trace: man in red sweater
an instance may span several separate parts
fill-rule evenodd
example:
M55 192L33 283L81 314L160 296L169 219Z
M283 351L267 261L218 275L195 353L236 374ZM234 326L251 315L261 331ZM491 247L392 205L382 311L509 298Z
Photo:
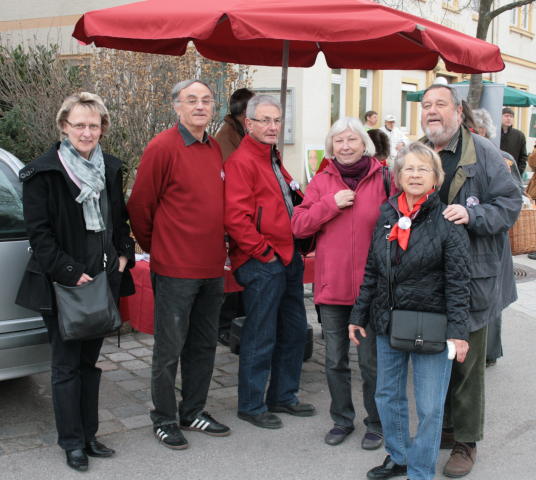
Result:
M282 421L272 412L281 412L299 416L312 416L315 412L313 405L299 402L297 397L306 336L306 317L303 298L303 260L295 248L290 222L294 205L298 201L298 186L282 165L276 146L281 127L281 107L272 96L260 95L252 98L248 103L245 122L248 132L237 149L225 163L225 225L230 238L230 257L237 281L244 287L243 298L246 320L241 332L238 395L238 417L260 427L273 429L282 427ZM270 376L270 383L265 397L266 385Z
M176 84L172 91L173 105L178 117L177 125L158 134L147 146L142 157L128 205L131 227L142 249L150 254L151 273L155 300L154 325L154 342L151 386L154 409L150 412L156 438L165 446L175 449L187 448L188 443L179 429L199 431L214 436L227 436L231 429L217 421L204 411L214 365L219 313L223 298L223 271L226 257L223 220L223 176L221 151L216 141L207 135L205 129L212 117L214 102L213 92L206 84L198 80L187 80ZM177 407L175 393L175 382L179 358L181 363L181 386L182 400ZM180 417L180 429L177 422L177 409Z

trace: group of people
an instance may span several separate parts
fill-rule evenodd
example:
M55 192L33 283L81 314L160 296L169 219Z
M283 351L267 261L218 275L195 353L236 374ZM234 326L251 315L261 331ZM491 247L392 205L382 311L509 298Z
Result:
M379 128L375 127L378 121L378 112L370 110L365 113L363 125L369 136L373 141L376 147L376 158L383 162L384 165L388 165L392 168L400 150L409 144L409 140L402 130L396 124L397 119L395 115L391 114L386 115L384 119L384 125Z
M127 206L123 201L120 161L101 152L99 140L110 126L109 114L99 96L84 93L67 98L56 119L62 141L22 170L24 212L33 253L19 293L19 303L42 312L52 344L52 385L59 444L66 452L67 464L78 471L88 469L88 456L111 456L115 452L96 440L99 369L95 366L103 339L64 342L59 335L51 281L73 286L89 281L96 274L102 234L107 229L108 278L115 296L132 294L133 244L127 219L141 248L150 254L151 276L155 300L151 391L154 408L150 412L155 437L162 445L176 450L189 447L183 431L195 431L214 436L229 436L231 430L204 410L214 365L220 310L224 300L223 270L228 254L236 280L244 288L241 301L246 318L241 332L237 416L257 427L275 429L284 426L279 414L307 417L316 414L315 406L298 398L307 327L304 303L302 245L313 236L316 242L314 301L319 306L326 347L325 364L333 425L324 436L330 446L341 444L355 429L356 409L351 395L350 342L356 343L363 385L364 425L361 447L369 451L385 445L388 457L366 474L370 480L406 476L412 480L432 480L440 447L453 449L443 473L456 478L469 473L476 458L476 443L483 438L484 408L484 378L487 326L516 297L507 234L521 208L521 194L498 150L491 142L465 128L461 103L453 89L435 84L426 90L422 102L422 126L425 136L420 142L397 145L392 171L377 159L375 146L360 120L346 116L334 122L326 138L324 168L314 176L305 193L284 167L277 145L282 123L281 105L272 97L241 91L216 140L205 132L214 112L214 93L208 84L196 79L177 83L170 94L178 122L155 137L145 148ZM403 353L391 347L388 336L392 303L398 308L447 314L447 338L457 347L454 363L446 354ZM410 438L406 387L409 359L412 363L419 424L416 435ZM177 402L174 383L180 361L181 399Z

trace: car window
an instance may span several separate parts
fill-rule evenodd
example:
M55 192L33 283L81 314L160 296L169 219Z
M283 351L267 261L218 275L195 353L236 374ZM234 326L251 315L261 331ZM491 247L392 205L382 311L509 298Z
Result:
M9 239L25 237L26 233L24 224L22 200L22 187L16 174L4 163L0 161L0 241Z

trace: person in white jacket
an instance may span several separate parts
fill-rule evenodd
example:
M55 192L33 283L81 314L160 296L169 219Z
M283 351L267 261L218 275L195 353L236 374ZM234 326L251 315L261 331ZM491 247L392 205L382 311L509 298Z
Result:
M388 161L389 166L392 167L396 158L398 151L402 148L410 143L408 138L406 136L401 130L401 129L395 126L396 120L396 116L390 114L385 117L384 122L384 126L380 128L383 132L387 134L389 138L390 148L391 149L390 154Z

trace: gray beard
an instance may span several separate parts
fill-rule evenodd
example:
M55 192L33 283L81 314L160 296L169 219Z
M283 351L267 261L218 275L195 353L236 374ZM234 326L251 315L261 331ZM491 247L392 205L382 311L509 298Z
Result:
M445 146L455 134L459 127L457 125L454 129L448 128L444 128L440 131L436 130L432 132L429 127L425 128L425 132L426 136L431 143L435 146Z

